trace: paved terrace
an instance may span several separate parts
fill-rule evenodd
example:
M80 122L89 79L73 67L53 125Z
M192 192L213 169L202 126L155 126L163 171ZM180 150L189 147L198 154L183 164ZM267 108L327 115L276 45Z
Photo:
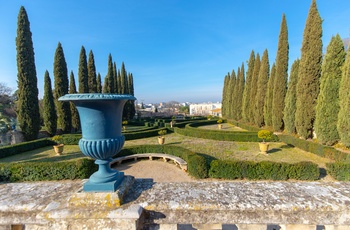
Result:
M265 229L311 229L315 230L330 229L350 229L350 183L330 182L197 182L175 183L154 183L152 179L138 179L128 176L130 188L123 200L123 204L119 208L117 202L113 201L114 194L99 193L91 193L96 202L85 205L73 205L70 201L75 196L81 193L83 181L79 180L75 181L42 182L24 183L6 183L0 185L0 230L9 229L16 227L28 229L238 229L252 229L256 230Z

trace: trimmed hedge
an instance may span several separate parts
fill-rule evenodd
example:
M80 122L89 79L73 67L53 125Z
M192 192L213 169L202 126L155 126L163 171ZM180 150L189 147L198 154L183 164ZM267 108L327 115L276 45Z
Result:
M183 159L187 162L188 166L188 173L192 176L196 178L207 178L208 176L209 167L204 157L193 152L187 149L183 148L179 146L165 145L138 145L140 146L127 147L122 149L114 158L124 156L140 153L163 153L179 157Z
M279 139L283 142L289 144L306 151L318 155L318 156L327 158L333 160L339 161L343 161L350 160L350 155L344 152L338 150L332 147L323 145L318 143L301 139L288 135L279 135Z
M285 180L289 179L304 180L315 180L319 179L320 173L319 169L317 165L311 162L301 162L293 164L272 162L268 161L257 162L247 161L233 161L213 160L210 165L209 177L213 178L236 179L244 179L244 178L252 180Z
M174 131L179 134L198 138L210 139L214 140L227 141L252 142L259 142L262 140L257 136L257 132L234 131L211 130L207 130L195 128L195 127L199 127L205 125L212 124L216 124L216 120L211 120L209 121L201 122L197 122L186 125L185 129L183 129L175 128ZM273 137L271 141L278 141L278 137L274 134Z
M339 181L350 181L350 163L340 162L337 162L333 163L328 163L326 164L327 170L328 173L334 178Z
M30 151L35 149L40 148L51 145L52 145L56 144L49 138L43 138L45 139L33 140L35 141L24 142L17 144L0 147L0 158L2 158L18 154L23 152Z
M14 163L0 163L0 181L12 182L29 181L40 181L72 179L84 179L89 177L93 172L97 171L98 167L92 159L83 158L74 161L54 162L36 162Z
M262 129L246 124L233 120L228 120L227 122L234 125L246 130L256 132L260 131Z

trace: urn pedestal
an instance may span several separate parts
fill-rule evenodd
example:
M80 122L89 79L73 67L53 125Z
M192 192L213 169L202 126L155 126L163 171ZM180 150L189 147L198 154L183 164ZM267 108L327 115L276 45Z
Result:
M124 173L110 168L110 163L112 159L123 147L125 139L122 133L122 114L125 103L129 100L137 100L134 96L128 95L106 94L68 94L59 98L59 101L69 101L74 103L79 113L82 131L82 138L79 142L79 146L83 154L94 159L96 159L95 162L99 167L98 171L92 174L87 182L84 184L83 189L86 192L101 192L112 191L114 192L124 179Z

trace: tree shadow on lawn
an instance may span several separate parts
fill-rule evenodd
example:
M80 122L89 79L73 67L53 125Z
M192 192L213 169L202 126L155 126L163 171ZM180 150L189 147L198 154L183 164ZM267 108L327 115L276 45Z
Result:
M81 151L76 151L78 152L73 152L65 154L59 155L53 157L37 159L32 159L34 158L29 159L26 161L24 162L54 162L67 161L80 158L85 158L87 157L80 152Z
M282 151L282 149L280 148L273 148L267 151L268 154Z

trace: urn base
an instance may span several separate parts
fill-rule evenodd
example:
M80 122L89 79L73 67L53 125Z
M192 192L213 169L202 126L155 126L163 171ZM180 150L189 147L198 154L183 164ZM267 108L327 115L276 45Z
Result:
M122 172L118 172L114 178L114 180L109 182L97 183L99 182L93 182L89 179L83 186L83 190L86 192L112 192L116 191L118 187L123 181L124 177L124 173Z

